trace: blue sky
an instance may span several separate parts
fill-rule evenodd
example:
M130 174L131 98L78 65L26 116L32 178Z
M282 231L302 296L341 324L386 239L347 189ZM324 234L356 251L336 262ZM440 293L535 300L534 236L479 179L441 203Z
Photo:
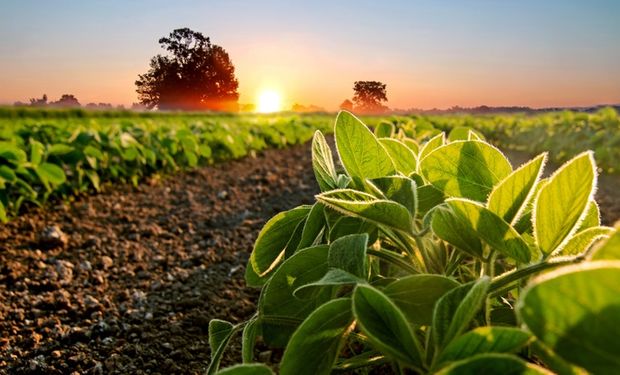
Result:
M453 105L583 105L620 102L620 1L306 1L15 1L3 1L0 10L0 102L10 103L46 93L54 99L64 93L74 93L84 103L92 101L128 104L136 101L134 82L138 74L147 70L149 58L160 51L156 40L178 27L188 27L202 32L227 50L236 66L242 102L252 102L259 91L269 88L281 92L287 103L315 104L332 109L351 95L354 80L380 80L387 83L390 107L445 107Z

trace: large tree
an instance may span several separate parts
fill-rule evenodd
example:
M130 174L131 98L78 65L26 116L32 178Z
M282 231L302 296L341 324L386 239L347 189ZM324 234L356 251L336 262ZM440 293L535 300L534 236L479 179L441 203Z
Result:
M354 94L353 101L355 104L355 110L360 112L369 113L378 113L385 112L388 108L381 103L387 101L386 90L386 84L376 81L356 81L354 84Z
M149 108L170 109L236 111L238 107L238 85L233 64L227 52L221 47L211 43L209 38L198 32L193 31L187 28L173 30L168 37L159 39L159 44L168 52L167 56L157 55L150 60L150 68L148 72L140 75L136 82L139 102Z

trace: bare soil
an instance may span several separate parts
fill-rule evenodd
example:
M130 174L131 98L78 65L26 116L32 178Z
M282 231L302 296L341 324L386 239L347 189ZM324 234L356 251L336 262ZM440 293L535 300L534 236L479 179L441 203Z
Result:
M258 232L264 223L277 212L310 202L318 191L312 174L309 144L288 149L267 151L257 156L184 173L135 188L125 185L109 188L107 192L28 213L0 228L0 373L23 374L188 374L204 372L209 361L208 322L215 317L239 323L254 312L258 292L245 286L243 279L245 265ZM603 180L598 196L605 223L612 223L620 217L619 179ZM238 361L239 347L236 343L223 365ZM264 348L256 354L264 361L276 354Z

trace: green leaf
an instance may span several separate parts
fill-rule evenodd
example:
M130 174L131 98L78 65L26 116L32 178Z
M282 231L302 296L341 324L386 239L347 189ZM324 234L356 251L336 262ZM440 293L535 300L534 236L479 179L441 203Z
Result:
M584 152L566 163L549 178L549 182L542 187L534 203L533 224L536 243L542 252L547 256L555 251L560 251L578 228L581 221L587 213L586 208L594 193L596 180L596 170L592 152Z
M600 210L598 205L595 200L591 200L588 204L587 210L586 214L579 227L577 231L578 233L586 229L598 226L601 224L600 217Z
M218 370L222 355L230 339L235 332L235 327L230 323L226 321L218 319L212 319L209 323L209 343L211 351L211 361L207 370L207 374L214 374Z
M45 146L41 143L37 141L31 139L30 142L30 163L34 166L35 166L39 165L42 161L43 156L45 151Z
M5 223L9 220L8 219L7 215L6 210L2 202L0 200L0 222Z
M350 189L339 189L317 195L316 199L327 206L346 215L357 217L367 220L376 224L383 225L409 233L413 227L413 220L407 208L400 204L392 201L378 199L369 194Z
M518 328L506 327L494 327L486 326L476 328L464 334L453 341L442 351L438 358L437 363L451 362L466 359L478 354L489 353L515 353L529 342L532 336L528 333Z
M335 137L337 149L342 163L349 176L351 176L358 186L362 186L364 180L368 178L375 178L393 174L395 170L391 159L387 152L368 128L358 119L350 113L345 111L341 111L336 119L335 132Z
M368 234L353 234L339 238L330 244L328 259L328 267L335 268L343 270L362 279L367 279L368 275L368 269L366 251L368 244Z
M293 292L300 287L318 280L327 272L328 246L322 245L301 250L297 252L290 258L284 261L280 267L275 271L263 289L259 302L259 317L263 331L263 337L268 344L277 347L284 347L296 327L315 309L331 298L331 288L318 289L311 298L299 299L293 296Z
M501 152L494 147L484 142L478 141L457 141L436 149L420 161L420 170L423 176L434 186L448 196L466 198L485 203L494 186L512 172L512 168L509 162Z
M263 364L254 363L252 364L242 364L233 366L222 370L216 373L218 375L274 375L274 372L267 366Z
M475 232L466 221L462 219L448 206L444 206L432 211L432 216L431 227L434 233L441 239L461 250L477 258L482 258L483 254L482 243Z
M55 144L49 145L47 147L47 154L50 155L54 155L61 156L69 153L73 151L74 149L73 147L65 144L57 143L59 144Z
M595 250L592 256L592 260L620 260L620 231L616 228L614 233L610 237L607 241Z
M209 323L209 343L211 350L213 353L225 342L228 335L232 332L234 325L231 323L223 320L217 319L212 319Z
M294 289L293 295L300 299L305 299L314 297L316 294L316 289L328 286L340 286L347 285L366 284L367 281L339 268L333 268L328 270L326 274L321 279L301 286L295 290Z
M372 345L388 356L415 368L420 369L422 365L421 347L403 313L385 294L370 286L358 285L355 289L353 295L353 312L359 326L367 336Z
M0 178L4 180L9 183L13 183L17 180L17 176L13 170L8 166L4 165L0 165Z
M389 138L379 138L379 141L388 153L392 160L397 171L406 175L416 172L417 166L417 162L415 154L403 143L395 139Z
M326 225L324 213L324 205L319 203L315 203L312 207L308 214L307 218L304 224L303 229L299 243L297 247L299 249L305 248L313 245L319 236L321 236Z
M253 362L254 358L254 350L259 327L258 320L256 317L254 317L248 321L244 328L242 332L242 359L243 363L248 363Z
M607 374L616 373L620 365L620 345L617 340L620 335L620 325L618 321L620 314L620 261L596 261L578 265L564 267L536 278L523 292L516 307L521 320L542 342L563 358L584 368L593 373Z
M554 374L543 368L527 362L514 355L493 353L488 353L474 356L461 361L455 362L436 373L438 375L485 374L520 375L550 375Z
M16 145L11 143L5 142L0 142L0 158L3 158L17 165L27 162L27 156L25 152L20 148Z
M470 139L470 132L473 130L469 127L463 126L457 126L452 129L449 133L448 137L448 141L451 142L462 140L466 140L465 141Z
M401 141L415 154L413 155L417 155L418 153L420 148L418 144L414 139L409 138L405 138Z
M445 144L445 135L443 132L433 137L424 144L423 143L422 147L419 152L418 159L420 162L428 155L433 151L438 148Z
M291 337L283 356L280 367L280 373L284 375L288 374L297 375L330 374L346 335L350 329L353 319L351 308L351 299L347 298L331 300L321 306L308 316Z
M417 198L416 183L410 178L402 176L390 176L369 180L367 180L369 186L378 194L380 198L384 198L399 203L408 209L412 217L415 217L417 210Z
M532 198L536 189L536 185L542 173L547 158L547 154L543 153L514 171L497 185L490 194L487 205L488 208L502 218L508 223L516 223L524 212Z
M614 233L614 229L609 227L603 227L595 226L584 230L578 233L570 239L568 243L559 251L557 255L567 256L570 255L578 255L583 253L591 247L594 243L603 238L607 238Z
M417 187L417 194L418 212L420 216L424 216L431 210L445 201L445 198L443 193L432 185L425 185Z
M337 239L346 235L366 233L369 235L369 243L374 243L376 240L378 231L376 226L368 221L355 217L347 216L340 216L332 226L329 233L329 242L332 242Z
M529 247L516 230L498 216L479 203L462 199L453 198L446 201L446 203L469 230L473 230L479 238L485 242L494 249L505 255L523 263L529 262L531 256Z
M337 175L335 169L331 150L322 133L318 129L314 135L312 142L312 162L313 170L321 191L326 191L337 188Z
M255 243L249 262L253 270L259 277L263 278L274 269L284 256L286 247L294 232L298 224L307 216L310 211L310 206L299 206L299 207L286 211L280 213L270 219L261 230ZM246 269L246 276L250 267L249 265ZM250 285L255 286L249 282L247 275L246 280Z
M449 291L459 286L459 283L452 279L441 275L413 275L401 278L391 283L384 289L384 293L400 308L409 322L416 325L430 325L432 322L433 310L435 305L439 298Z
M451 290L442 296L437 303L434 310L433 317L432 330L434 342L438 352L465 331L476 314L483 304L486 299L488 289L490 285L490 279L486 276L474 281L460 286Z
M387 138L392 137L395 131L395 128L393 124L386 122L383 121L378 124L374 129L374 133L376 137L381 138L385 137Z
M473 129L470 129L468 133L467 141L468 140L474 140L485 141L485 138L483 134Z
M36 173L44 184L50 183L54 187L60 185L66 181L66 177L64 172L62 168L54 164L48 163L42 163L36 167L35 171Z

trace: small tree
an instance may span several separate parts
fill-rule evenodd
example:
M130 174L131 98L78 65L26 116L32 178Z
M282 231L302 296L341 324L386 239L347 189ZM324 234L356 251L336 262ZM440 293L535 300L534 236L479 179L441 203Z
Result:
M339 108L342 110L346 110L350 112L354 111L353 110L353 104L350 99L346 99L341 103Z
M148 108L198 110L217 110L236 111L238 107L238 82L235 76L233 64L227 53L222 47L212 44L209 38L198 32L193 31L187 28L175 29L169 36L160 39L159 44L170 54L166 56L158 55L151 59L149 72L139 76L136 82L139 101Z
M70 94L63 94L59 100L54 102L51 102L50 105L58 107L80 107L80 104L78 100L74 95Z
M388 100L386 94L386 84L376 81L356 81L354 84L354 94L353 101L355 104L355 110L360 112L371 113L378 113L385 112L388 108L381 103Z
M40 98L29 98L30 106L35 106L39 107L46 106L48 103L48 98L46 94L42 94L44 95Z

